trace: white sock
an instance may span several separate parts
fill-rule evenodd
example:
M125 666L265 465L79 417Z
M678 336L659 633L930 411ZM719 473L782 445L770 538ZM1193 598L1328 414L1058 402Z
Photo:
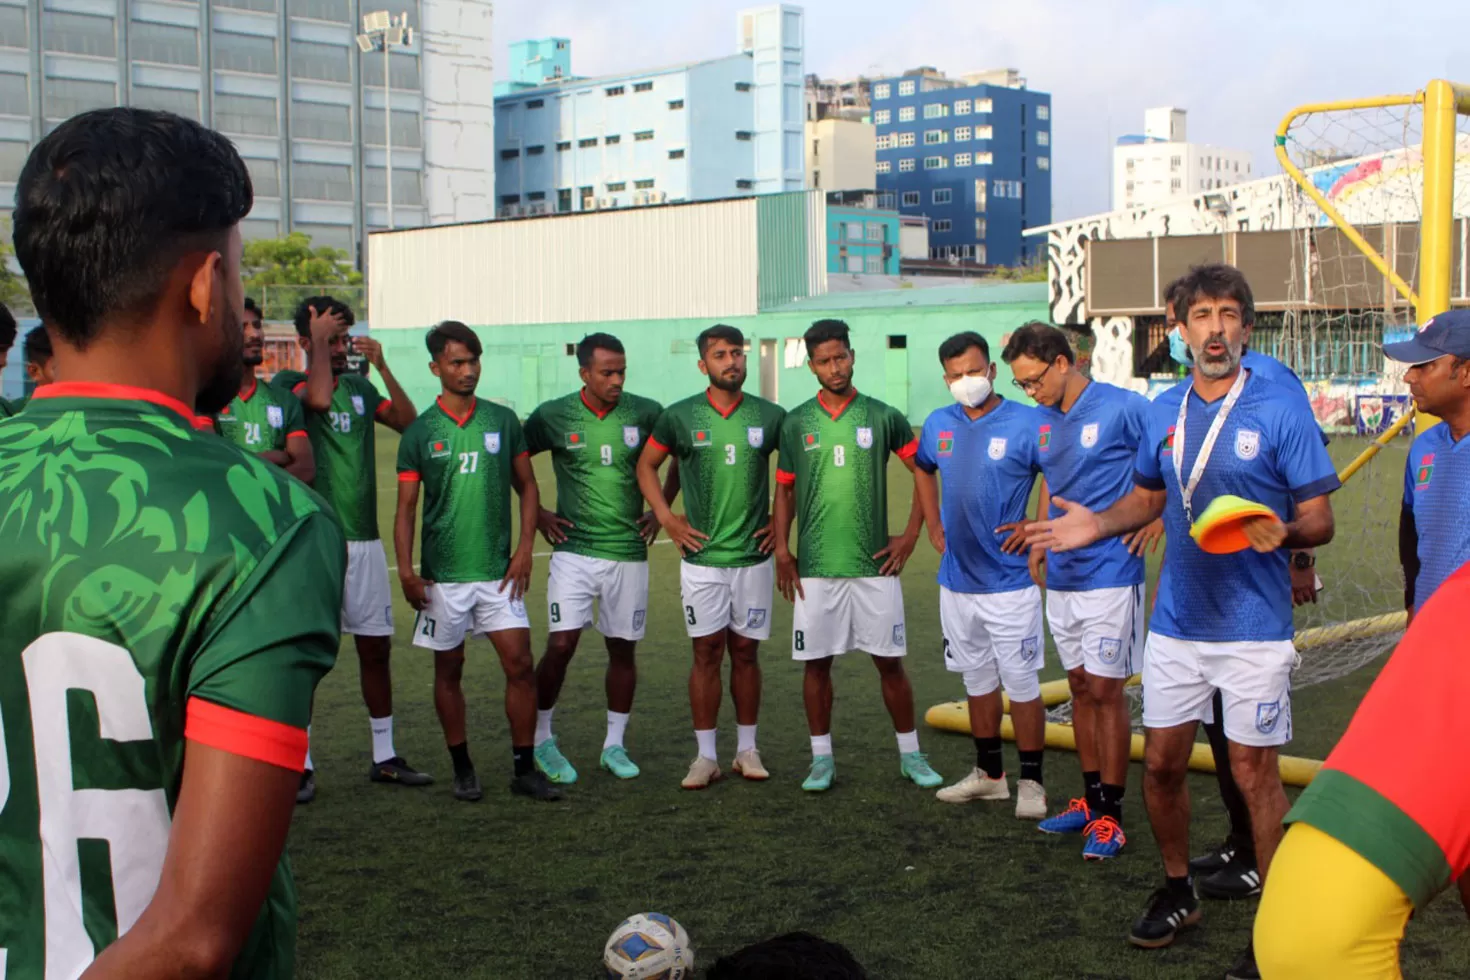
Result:
M539 745L552 738L552 720L554 708L542 710L538 709L537 714L536 729L534 739L534 745Z
M616 746L623 746L624 737L630 717L630 713L620 713L612 711L607 711L607 732L604 744L604 750Z
M742 753L756 749L756 725L737 725L737 753Z
M831 734L810 737L811 746L813 757L833 755L832 740Z
M314 771L314 767L312 761L310 749L310 736L311 730L309 725L307 729L308 745L305 758L304 769L306 771Z
M381 718L370 718L373 747L373 757L375 763L381 763L396 757L393 741L393 721L391 715Z
M917 752L920 750L919 742L916 729L908 732L896 733L900 754L907 754Z
M717 729L695 730L699 756L712 761L717 761Z

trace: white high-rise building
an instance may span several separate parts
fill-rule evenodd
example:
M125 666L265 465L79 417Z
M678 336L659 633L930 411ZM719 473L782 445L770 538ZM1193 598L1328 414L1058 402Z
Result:
M1113 153L1113 180L1111 206L1114 210L1153 205L1176 197L1197 195L1255 178L1252 155L1247 151L1188 141L1186 130L1186 110L1172 107L1146 109L1144 134L1119 137Z

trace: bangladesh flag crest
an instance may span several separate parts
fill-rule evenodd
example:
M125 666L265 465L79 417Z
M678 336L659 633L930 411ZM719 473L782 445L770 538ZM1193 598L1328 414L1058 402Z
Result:
M431 442L430 449L430 458L442 458L450 455L450 450L446 442L439 440Z
M582 449L585 445L585 436L580 430L566 433L566 449Z
M1176 430L1176 426L1171 425L1167 430L1166 437L1163 443L1162 450L1165 453L1172 453L1174 446L1174 439Z
M937 451L936 452L938 456L952 456L954 444L954 437L952 431L940 431L938 437Z
M821 444L819 433L813 432L808 432L803 435L803 447L805 451L810 451L819 449Z
M1048 424L1040 426L1039 437L1039 449L1042 451L1048 450L1051 439L1051 426Z
M696 429L692 433L693 446L697 448L710 446L712 442L710 430L704 429Z
M1415 484L1416 491L1425 488L1430 482L1434 468L1434 453L1423 455L1416 473Z

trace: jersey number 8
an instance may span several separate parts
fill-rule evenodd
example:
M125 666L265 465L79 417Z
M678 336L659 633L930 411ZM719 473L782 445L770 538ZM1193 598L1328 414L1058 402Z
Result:
M833 449L833 462L834 466L842 467L845 466L845 447L842 445L836 445Z

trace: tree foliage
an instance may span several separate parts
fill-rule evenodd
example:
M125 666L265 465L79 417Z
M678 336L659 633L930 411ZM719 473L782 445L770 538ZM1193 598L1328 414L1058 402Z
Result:
M352 267L348 252L329 246L312 247L310 237L304 233L294 232L283 238L251 240L245 243L242 258L242 272L246 293L261 303L264 317L268 320L289 320L299 299L319 292L346 292L345 300L359 308L363 276Z
M16 316L33 314L33 307L27 283L23 275L14 268L14 252L9 221L5 220L0 226L0 301Z

